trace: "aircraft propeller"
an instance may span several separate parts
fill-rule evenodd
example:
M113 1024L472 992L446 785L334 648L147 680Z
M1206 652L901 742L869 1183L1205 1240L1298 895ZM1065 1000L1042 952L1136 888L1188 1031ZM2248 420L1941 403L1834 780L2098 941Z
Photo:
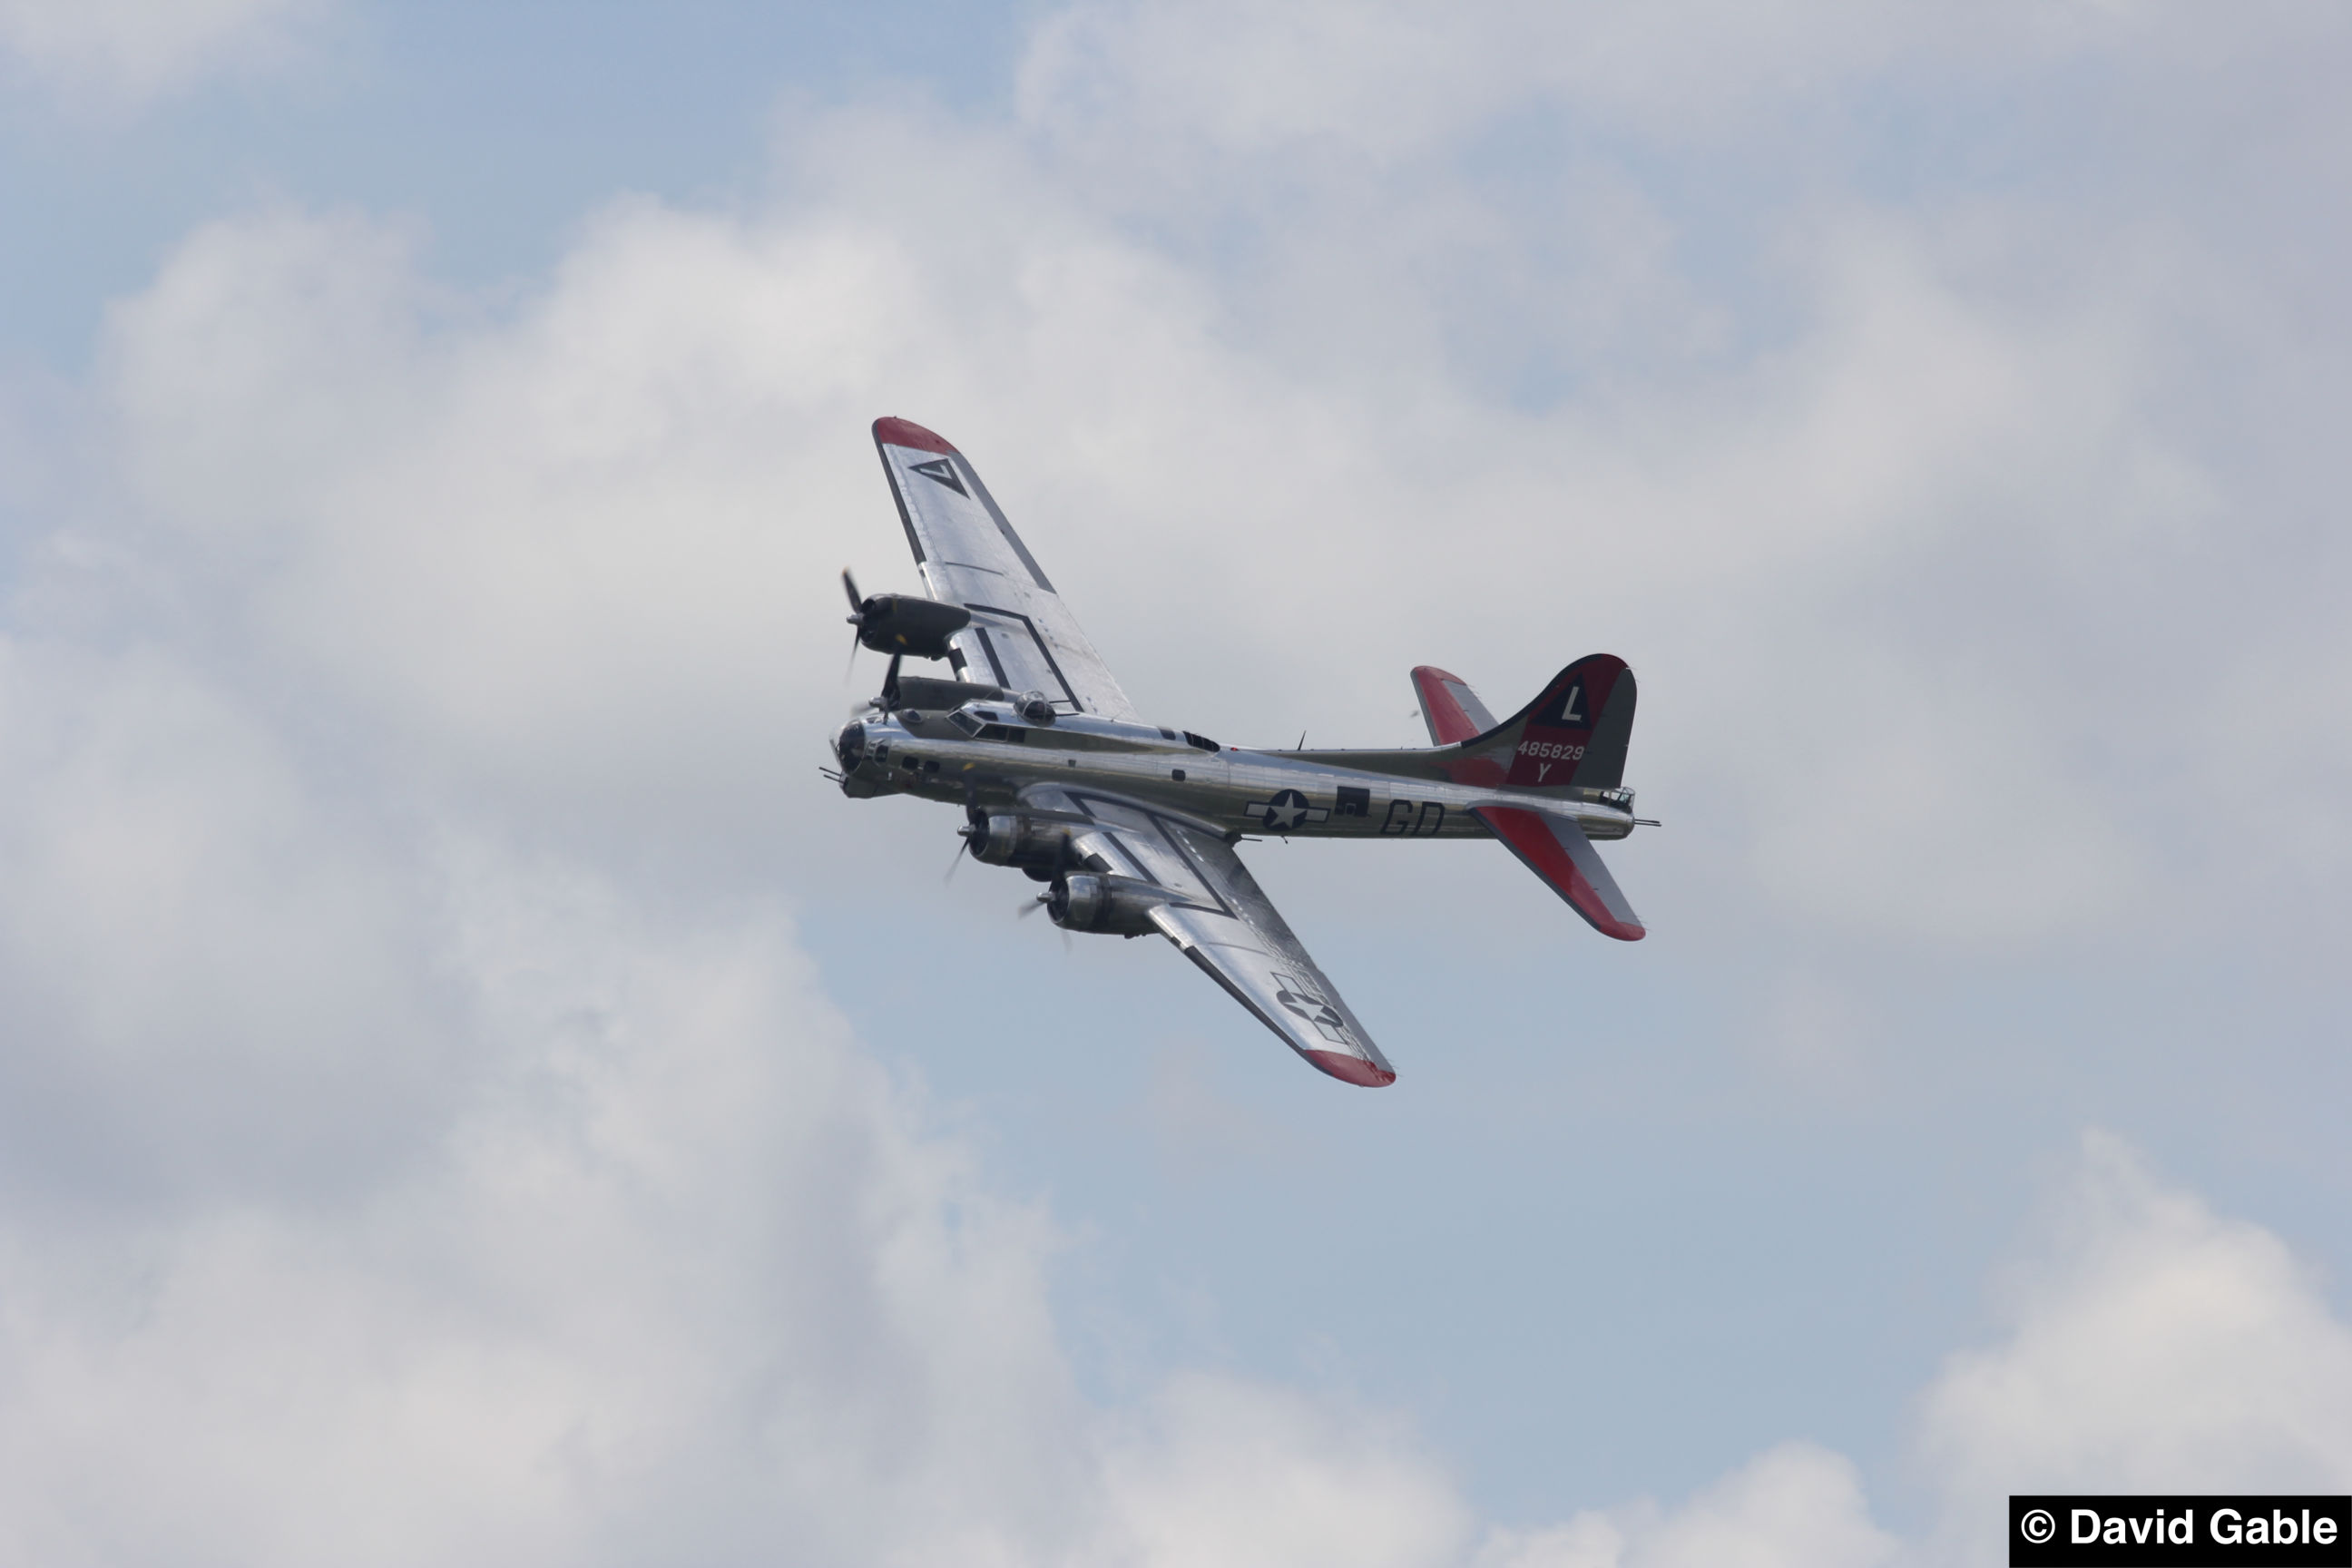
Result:
M851 605L851 615L846 618L853 627L853 639L845 680L848 679L848 673L854 671L856 654L863 639L866 601L859 593L850 570L845 566L842 574L842 582Z
M1024 920L1044 909L1050 908L1054 896L1049 890L1016 906L1015 914L1017 920ZM1075 952L1069 931L1057 925L1066 957Z
M968 784L966 791L966 808L967 825L958 830L960 844L943 883L951 879L967 854L977 858L980 844L987 830L987 815L980 805L977 786Z

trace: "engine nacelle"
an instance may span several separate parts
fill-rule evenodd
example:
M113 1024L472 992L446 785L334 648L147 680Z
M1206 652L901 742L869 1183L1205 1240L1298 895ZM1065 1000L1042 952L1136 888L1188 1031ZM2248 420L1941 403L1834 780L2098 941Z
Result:
M1057 867L1064 858L1071 832L1069 825L1036 822L1017 815L1002 814L991 816L969 831L974 857L986 864L1045 867Z
M1047 897L1047 910L1054 922L1066 930L1135 936L1158 932L1150 918L1152 910L1169 900L1167 890L1148 883L1115 875L1075 874L1055 879Z
M852 621L858 626L858 641L874 651L929 658L946 658L950 651L948 639L967 627L972 616L968 609L914 595L886 594L864 599Z

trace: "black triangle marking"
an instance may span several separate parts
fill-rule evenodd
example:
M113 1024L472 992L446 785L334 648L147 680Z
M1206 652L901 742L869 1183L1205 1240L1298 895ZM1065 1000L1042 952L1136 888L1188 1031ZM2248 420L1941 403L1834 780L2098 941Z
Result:
M920 474L968 498L969 494L948 458L940 458L929 462L911 465L911 471Z

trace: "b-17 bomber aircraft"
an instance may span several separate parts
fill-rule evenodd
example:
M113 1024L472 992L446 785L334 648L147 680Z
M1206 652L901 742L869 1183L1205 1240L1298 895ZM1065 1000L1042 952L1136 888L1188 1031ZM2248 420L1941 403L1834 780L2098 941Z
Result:
M1387 1086L1396 1072L1244 868L1234 846L1255 834L1386 840L1496 837L1598 931L1623 942L1642 939L1644 929L1592 846L1633 831L1633 794L1621 785L1636 697L1633 673L1616 657L1594 654L1568 666L1526 708L1499 723L1459 678L1428 666L1411 672L1433 746L1408 750L1245 750L1142 721L967 458L940 436L903 419L882 417L872 431L929 596L861 594L845 571L857 644L892 656L880 696L832 739L842 791L854 798L905 794L963 807L968 853L1048 885L1039 900L1064 931L1165 938L1311 1065L1351 1085ZM954 679L901 675L905 658L947 660Z

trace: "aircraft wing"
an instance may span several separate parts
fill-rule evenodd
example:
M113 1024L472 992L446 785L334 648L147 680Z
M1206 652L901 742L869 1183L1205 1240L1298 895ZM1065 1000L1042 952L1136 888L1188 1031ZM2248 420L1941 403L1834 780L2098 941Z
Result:
M995 684L1013 692L1040 690L1061 710L1130 721L1139 717L1051 583L992 499L969 461L942 437L905 419L877 419L872 431L914 554L932 597L970 610L972 623L951 639L960 678Z
M1360 1087L1381 1087L1394 1081L1395 1072L1221 834L1207 826L1143 805L1085 789L1034 785L1022 796L1033 808L1083 816L1090 825L1076 833L1076 849L1096 870L1150 881L1171 894L1151 915L1160 931L1234 998L1319 1071Z

